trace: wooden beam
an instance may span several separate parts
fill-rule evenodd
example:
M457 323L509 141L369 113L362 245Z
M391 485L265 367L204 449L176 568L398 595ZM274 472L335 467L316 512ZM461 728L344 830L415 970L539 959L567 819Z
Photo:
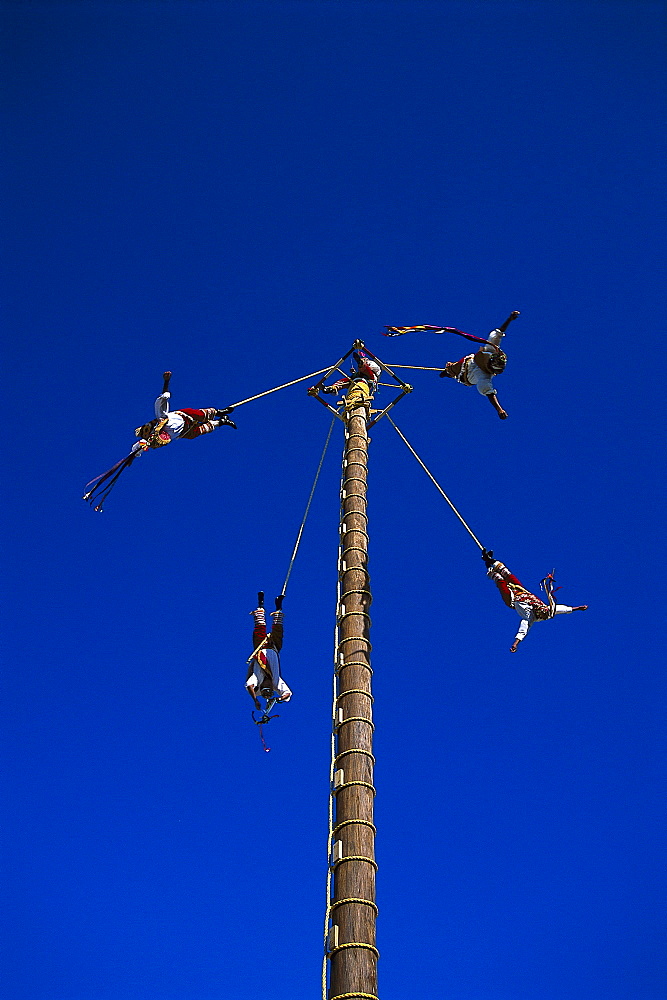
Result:
M337 736L333 793L335 797L333 894L331 912L329 999L350 995L377 996L377 970L375 885L373 743L370 623L369 610L371 599L368 568L367 470L368 454L367 412L363 405L346 415L346 429L341 506L340 597L336 670L339 678L335 717Z

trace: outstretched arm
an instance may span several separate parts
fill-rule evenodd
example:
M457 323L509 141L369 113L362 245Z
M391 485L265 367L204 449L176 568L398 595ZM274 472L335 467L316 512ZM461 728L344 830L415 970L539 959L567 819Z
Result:
M505 333L511 322L517 318L520 315L520 311L513 311L503 324L498 328L502 332L500 333Z
M496 393L485 394L489 400L501 419L503 420L507 418L508 414L502 407L499 402Z
M523 619L520 624L513 643L510 648L510 652L516 652L520 642L524 639L528 632L531 624L528 620Z

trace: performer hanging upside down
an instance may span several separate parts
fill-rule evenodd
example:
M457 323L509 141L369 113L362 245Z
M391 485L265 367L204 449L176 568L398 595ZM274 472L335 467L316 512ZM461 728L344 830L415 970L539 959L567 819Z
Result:
M267 634L263 591L258 596L258 606L252 613L254 617L253 644L254 653L249 665L246 687L258 710L262 709L257 695L262 696L268 701L274 698L278 701L285 702L290 700L292 693L282 678L280 672L280 659L279 655L283 642L283 613L282 608L283 594L275 598L275 611L270 613L273 620L271 632Z
M236 425L227 415L233 411L233 406L220 410L215 408L195 409L189 407L169 412L169 403L171 396L168 388L172 373L166 371L163 376L164 381L162 394L155 401L155 419L137 428L134 433L139 439L132 448L132 454L151 448L159 448L178 438L192 439L211 432L218 427L226 425L236 429Z
M345 397L344 408L347 414L360 405L364 405L368 413L370 413L370 405L377 386L381 370L379 365L360 350L356 350L352 353L357 367L350 368L350 376L345 376L329 386L322 387L322 393L336 395L344 389L348 390ZM317 387L312 387L307 391L312 394L317 392Z
M554 597L555 588L553 574L549 574L542 582L549 604L544 603L539 597L524 588L520 581L499 561L494 559L492 552L482 549L482 558L487 568L487 575L495 582L506 605L514 609L522 620L510 649L511 652L515 652L533 624L537 621L547 620L558 614L587 610L588 605L574 607L557 604Z
M453 378L465 385L476 386L479 392L488 398L501 419L506 419L508 415L499 403L496 390L492 381L494 376L503 372L506 365L506 356L499 346L502 339L510 323L521 314L515 310L502 325L489 334L486 345L476 352L454 362L448 362L439 376Z

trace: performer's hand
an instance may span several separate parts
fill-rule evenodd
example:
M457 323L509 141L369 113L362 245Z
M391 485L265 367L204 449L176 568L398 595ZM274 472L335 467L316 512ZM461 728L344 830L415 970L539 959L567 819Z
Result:
M583 606L574 607L572 611L580 611L587 610L588 606L587 605L583 605Z
M508 415L506 411L505 411L501 407L498 411L499 419L503 420L507 419Z
M167 383L169 382L172 376L172 372L171 371L167 371L163 373L163 380Z
M510 648L510 652L514 653L515 652L517 651L519 643L518 639L517 641L514 642Z
M511 314L509 318L511 319L509 320L515 320L520 314L520 312L515 310Z
M317 395L318 391L318 387L316 386L312 386L307 389L307 393L312 396Z

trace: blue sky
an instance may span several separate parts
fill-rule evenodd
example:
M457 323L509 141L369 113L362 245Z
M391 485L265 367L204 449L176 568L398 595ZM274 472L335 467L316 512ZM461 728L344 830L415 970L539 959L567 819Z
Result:
M664 995L664 776L661 496L664 224L665 5L645 2L39 2L2 3L3 299L5 415L4 792L10 804L3 833L7 878L4 996L11 1000L299 1000L318 996L325 886L332 645L335 599L340 431L336 428L285 602L284 675L296 695L267 733L272 752L263 754L243 685L255 592L278 593L330 421L299 385L237 409L238 427L142 457L122 478L101 517L81 503L82 484L124 455L171 368L174 406L223 406L334 363L359 337L386 363L439 366L465 351L459 339L421 335L385 340L383 324L440 323L484 335L516 308L522 313L506 338L509 366L496 385L510 419L502 423L475 390L414 371L414 392L393 411L396 421L482 540L530 587L555 565L564 601L590 610L535 628L514 657L507 652L519 619L501 603L470 539L385 420L372 433L369 490L373 616L380 997L386 1000L657 1000Z

